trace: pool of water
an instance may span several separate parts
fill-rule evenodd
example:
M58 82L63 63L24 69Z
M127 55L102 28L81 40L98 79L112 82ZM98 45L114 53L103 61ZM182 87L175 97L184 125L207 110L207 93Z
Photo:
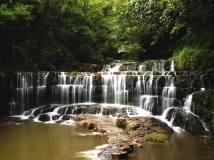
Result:
M151 142L146 142L143 144L143 148L137 148L134 153L130 154L129 160L214 160L214 155L213 153L214 149L208 144L212 141L209 138L200 136L197 136L187 132L180 129L176 130L171 137L170 144L168 145L160 143L155 144Z
M45 160L49 159L54 160L85 160L94 159L101 150L107 142L96 137L79 136L89 132L76 129L75 127L70 125L54 124L37 123L33 123L29 123L17 125L4 126L0 126L0 159L5 160ZM143 148L135 148L133 153L130 154L128 160L213 160L213 149L209 149L207 142L208 138L199 136L196 136L184 131L180 130L172 134L171 138L171 142L169 145L158 143L155 144L150 142L143 143Z
M6 126L0 126L0 159L5 160L45 160L49 159L54 160L69 160L73 159L78 160L86 160L91 159L96 156L99 151L99 148L106 143L106 141L99 139L95 137L91 137L79 136L79 134L83 134L88 131L81 131L71 126L58 124L31 123L27 123L25 124Z

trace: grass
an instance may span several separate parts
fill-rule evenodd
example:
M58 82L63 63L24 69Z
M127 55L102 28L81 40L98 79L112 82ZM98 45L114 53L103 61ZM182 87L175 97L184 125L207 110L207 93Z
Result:
M164 143L167 139L167 137L165 135L155 134L152 136L152 140L156 142Z

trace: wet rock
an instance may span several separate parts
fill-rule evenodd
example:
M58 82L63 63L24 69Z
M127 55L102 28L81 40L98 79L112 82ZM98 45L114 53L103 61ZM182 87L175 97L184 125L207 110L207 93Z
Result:
M198 116L193 115L191 112L187 112L185 109L179 108L170 108L167 113L166 118L168 121L172 121L173 126L178 126L185 130L195 134L205 134L205 129L201 121Z
M184 127L186 131L187 131L198 134L205 134L205 127L204 129L202 122L199 120L200 119L192 114L188 114L188 115L185 120L185 127Z
M98 126L96 124L92 122L81 121L77 123L77 128L85 129L90 130L92 130L96 128Z
M103 158L112 159L112 155L111 154L119 151L118 150L117 148L106 148L106 149L99 153L98 156L99 158Z
M110 113L110 109L107 107L102 107L102 115L109 115Z
M72 114L73 112L73 108L74 110L75 106L68 106L65 112L65 114Z
M31 115L31 114L33 110L27 110L29 111L25 111L23 114L24 116L28 116Z
M38 120L44 122L52 120L51 119L49 114L40 114L38 118Z
M118 149L123 152L129 153L133 152L134 148L134 145L132 144L124 144L124 146L122 146Z
M22 119L18 117L1 117L0 120L0 124L3 125L7 125L16 124Z
M81 114L82 112L82 108L78 107L76 107L72 110L72 114Z
M0 125L11 125L23 123L32 122L32 120L28 119L22 119L19 117L1 117L0 120Z
M128 156L127 152L113 152L112 154L111 152L112 159L121 159L119 160L123 159L127 159L128 157Z
M88 107L87 109L87 113L90 114L99 114L101 110L101 107L99 106L94 106L92 107Z
M126 117L119 116L117 120L116 121L116 125L120 128L125 128L127 126L127 122Z
M57 111L58 114L65 114L65 112L67 108L67 106L63 107L60 107Z

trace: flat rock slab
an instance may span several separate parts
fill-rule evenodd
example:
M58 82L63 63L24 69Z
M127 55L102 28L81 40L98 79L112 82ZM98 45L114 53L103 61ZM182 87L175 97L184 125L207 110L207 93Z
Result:
M0 117L0 125L14 125L20 123L24 123L32 121L33 120L26 119L22 119L19 117Z
M98 158L103 159L120 159L121 155L125 160L127 158L129 153L133 152L135 147L143 147L143 142L148 141L162 142L163 143L169 144L170 137L173 131L166 123L152 117L140 117L138 116L134 117L130 117L124 114L120 114L117 119L113 119L107 116L83 115L78 115L72 116L73 119L78 121L76 125L77 128L90 130L101 133L96 136L104 138L107 140L108 144L107 148L100 153ZM125 154L119 154L123 152Z

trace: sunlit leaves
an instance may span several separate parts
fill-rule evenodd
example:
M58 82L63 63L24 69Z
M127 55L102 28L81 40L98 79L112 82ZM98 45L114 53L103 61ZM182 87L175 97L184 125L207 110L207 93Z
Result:
M28 20L32 19L31 15L31 11L33 7L34 6L29 5L25 5L20 3L18 3L12 7L8 7L8 5L6 4L2 4L0 7L0 15L2 19L13 20L15 20L20 17Z

